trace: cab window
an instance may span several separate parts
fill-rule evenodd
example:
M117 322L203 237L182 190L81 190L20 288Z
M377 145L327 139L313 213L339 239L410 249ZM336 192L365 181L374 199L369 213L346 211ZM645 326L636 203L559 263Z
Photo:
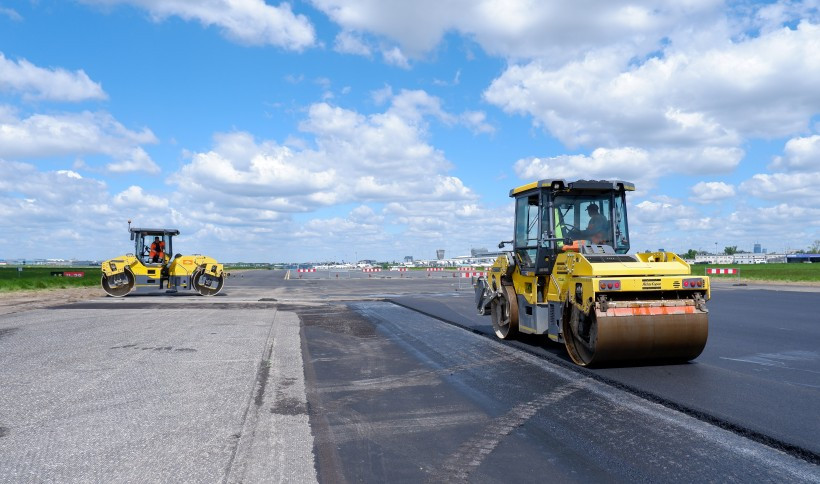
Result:
M625 198L623 192L615 197L614 211L615 223L615 250L617 253L624 254L628 252L630 247L625 202Z
M536 194L524 197L521 197L516 200L516 210L515 239L514 243L516 256L523 267L529 267L533 266L536 256L539 232L539 196Z
M557 196L554 203L555 209L555 233L561 236L568 236L574 240L586 240L596 244L604 244L612 246L612 225L610 220L612 204L610 193L569 196Z

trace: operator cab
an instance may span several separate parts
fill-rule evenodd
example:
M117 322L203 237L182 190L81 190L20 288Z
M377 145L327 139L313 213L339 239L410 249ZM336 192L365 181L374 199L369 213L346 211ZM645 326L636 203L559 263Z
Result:
M567 183L563 180L542 180L511 190L510 196L516 199L514 239L514 255L523 273L550 274L557 255L567 250L593 251L600 254L610 254L613 262L627 256L616 257L616 254L625 254L630 250L629 241L625 192L635 190L632 183L621 181L597 181L583 180ZM581 248L575 241L585 241Z
M145 266L159 266L163 265L170 260L172 252L172 245L173 237L180 234L178 229L158 229L130 228L131 240L135 240L135 255Z

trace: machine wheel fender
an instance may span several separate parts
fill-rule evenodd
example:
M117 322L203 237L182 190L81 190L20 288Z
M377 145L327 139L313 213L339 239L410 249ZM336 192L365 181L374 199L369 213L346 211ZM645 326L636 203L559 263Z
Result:
M517 266L515 258L511 252L506 252L505 254L507 262L505 276L511 278Z
M486 278L482 276L478 278L475 287L475 301L477 310L479 315L484 315L489 314L492 301L499 295L490 285Z

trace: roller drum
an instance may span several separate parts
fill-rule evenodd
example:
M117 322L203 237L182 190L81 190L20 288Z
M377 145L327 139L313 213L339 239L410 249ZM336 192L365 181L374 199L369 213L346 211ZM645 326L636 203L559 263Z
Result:
M491 303L491 316L494 332L499 339L511 339L515 337L518 331L518 307L516 295L512 286L502 286L501 290L497 296Z
M225 275L213 276L202 271L196 271L192 278L192 284L199 294L203 296L213 296L219 293L223 289L225 281L224 276Z
M605 312L598 307L587 316L574 308L571 320L564 322L563 332L566 347L573 361L582 366L600 365L608 362L650 360L660 360L689 361L699 356L705 347L708 334L708 313L689 304L671 306L657 305L608 308Z
M135 277L128 269L118 274L107 276L103 273L101 280L101 285L104 291L111 297L123 297L130 293L135 288Z

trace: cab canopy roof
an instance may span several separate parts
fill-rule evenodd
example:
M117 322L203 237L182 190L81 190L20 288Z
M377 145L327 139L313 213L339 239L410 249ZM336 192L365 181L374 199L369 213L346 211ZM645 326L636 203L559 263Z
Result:
M622 189L626 191L635 191L634 183L618 180L580 180L567 182L563 179L544 179L517 187L510 191L510 197L514 196L527 191L539 188L547 188L555 191L574 190L609 191L617 191Z
M166 235L175 236L180 234L179 229L157 228L130 228L131 237L132 241L137 235L158 236L162 237Z

